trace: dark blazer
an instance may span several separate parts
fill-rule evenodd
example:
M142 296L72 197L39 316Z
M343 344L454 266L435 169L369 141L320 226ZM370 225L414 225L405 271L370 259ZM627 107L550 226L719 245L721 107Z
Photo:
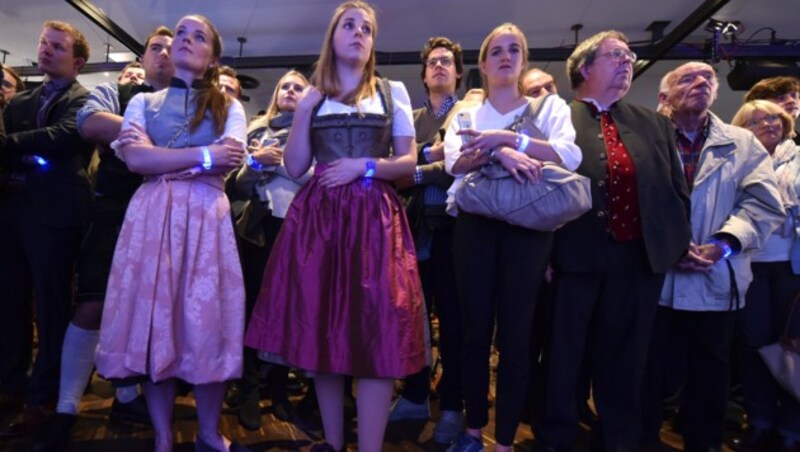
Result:
M37 114L42 87L16 94L4 109L3 116L5 121L6 135L0 148L0 166L9 173L24 173L26 192L30 199L30 206L44 224L54 227L80 226L87 222L91 197L91 191L86 169L94 145L83 141L78 132L76 115L87 99L89 92L75 80L48 108L45 127L37 128ZM50 163L44 168L23 163L26 156L36 155L44 158ZM0 191L6 189L0 186Z
M577 132L576 143L581 149L583 158L577 172L592 179L592 210L558 230L555 237L554 260L556 270L571 272L630 273L646 271L666 273L686 251L691 240L690 217L690 198L676 146L674 128L668 119L650 110L619 101L609 111L632 158L636 172L643 241L619 242L612 239L607 225L608 209L606 197L606 151L600 128L600 119L587 104L574 100L570 105L572 112L572 121Z

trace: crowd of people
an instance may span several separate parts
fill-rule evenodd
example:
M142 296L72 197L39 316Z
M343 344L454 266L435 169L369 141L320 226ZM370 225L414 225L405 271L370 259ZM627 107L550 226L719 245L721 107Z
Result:
M38 63L45 82L31 91L9 67L0 79L0 299L0 411L12 421L0 430L0 437L30 435L32 451L59 450L68 442L93 368L117 388L110 417L152 422L157 452L173 450L173 410L177 391L192 391L197 405L196 451L248 450L219 432L222 403L237 404L239 424L254 431L262 425L259 389L264 362L275 416L292 421L293 407L287 392L290 372L304 372L309 380L307 397L317 401L325 438L312 451L346 450L345 405L355 376L359 451L380 451L388 421L430 418L432 316L438 318L439 413L432 439L456 452L484 451L483 430L489 423L490 352L499 351L494 412L496 451L511 451L520 421L529 415L539 451L572 451L588 397L593 399L592 448L601 451L661 450L662 400L680 391L680 430L687 452L721 450L731 371L739 373L749 425L738 449L800 451L800 402L778 385L758 355L759 348L797 334L793 303L800 292L800 149L793 139L800 110L800 80L784 77L762 80L751 89L730 124L710 111L718 92L717 72L705 62L686 62L664 76L657 94L658 112L626 102L637 57L624 34L611 29L579 42L565 64L574 99L563 101L552 75L529 67L527 36L511 22L495 27L482 42L478 59L482 88L456 96L464 74L463 49L449 37L432 37L422 47L420 77L428 99L415 111L404 84L378 77L374 47L379 21L369 3L351 0L335 8L311 77L290 69L279 79L263 114L247 120L235 71L220 65L222 38L209 18L191 13L171 29L160 26L146 38L141 62L128 65L115 81L87 90L76 80L91 51L81 31L66 22L46 21L39 40ZM456 199L467 175L492 165L501 167L519 184L540 184L546 164L589 178L591 210L555 231L538 231L459 209ZM531 113L531 125L522 131L513 127Z

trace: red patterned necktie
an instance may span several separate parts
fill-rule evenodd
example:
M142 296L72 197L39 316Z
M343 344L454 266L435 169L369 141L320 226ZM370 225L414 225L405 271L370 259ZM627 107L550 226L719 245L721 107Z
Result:
M620 138L619 131L608 111L602 111L601 116L601 130L607 153L607 187L609 216L608 221L611 234L617 241L628 241L640 239L642 235L641 230L637 183L635 166L627 149Z

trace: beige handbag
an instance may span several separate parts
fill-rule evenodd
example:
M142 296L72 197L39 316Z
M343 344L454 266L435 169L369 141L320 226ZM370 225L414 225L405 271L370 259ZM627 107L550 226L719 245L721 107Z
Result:
M460 210L475 214L505 221L511 224L538 231L553 231L584 214L591 209L591 197L590 180L586 177L567 170L557 164L547 163L542 167L540 180L535 184L527 180L523 183L518 183L499 163L493 162L465 176L455 195L456 202ZM510 130L540 139L547 139L534 123L536 117L546 98L537 98L530 103L525 111L509 126Z
M788 334L789 325L792 319L797 302L800 297L799 293L793 305L786 323L781 339L776 343L762 347L758 351L771 373L781 386L797 400L800 401L800 354Z

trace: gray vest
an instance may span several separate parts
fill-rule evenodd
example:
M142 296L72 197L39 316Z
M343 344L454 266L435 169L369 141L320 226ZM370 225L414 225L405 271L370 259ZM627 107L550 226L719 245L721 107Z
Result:
M377 85L377 91L381 99L385 114L366 113L338 114L319 116L317 114L322 102L315 108L312 117L310 137L312 147L317 164L329 163L344 157L351 158L371 157L375 158L391 156L393 106L389 82L382 78Z
M145 94L145 115L148 127L147 131L151 139L156 146L172 148L180 148L211 145L219 137L214 128L214 124L209 112L207 112L204 120L194 131L190 131L189 123L195 115L199 92L193 88L187 88L181 80L174 79L168 88L154 93Z

